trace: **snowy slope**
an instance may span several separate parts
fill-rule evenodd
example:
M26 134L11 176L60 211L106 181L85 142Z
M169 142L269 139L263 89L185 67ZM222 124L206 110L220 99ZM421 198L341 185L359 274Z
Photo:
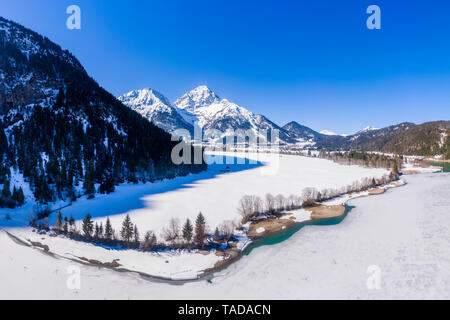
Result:
M268 192L274 195L280 194L287 197L293 194L300 195L305 187L314 187L320 190L331 188L339 188L349 185L366 177L381 177L389 172L383 169L368 169L356 166L343 166L327 160L297 156L254 154L237 154L236 157L246 157L257 160L265 165L239 164L233 154L228 154L228 160L235 161L228 164L210 164L206 172L151 184L125 185L117 187L117 192L109 195L100 195L91 200L81 199L71 206L61 210L64 216L72 216L80 222L88 212L97 220L104 223L109 216L114 227L119 230L125 216L128 212L132 220L139 228L142 234L149 230L153 231L159 236L163 228L168 226L169 220L173 217L178 218L182 222L188 218L193 222L200 211L203 213L212 232L218 226L227 220L239 220L240 215L237 209L239 201L244 195L258 195L263 199ZM26 218L28 214L25 209L23 213L16 212L18 220L23 214ZM230 172L223 173L226 166L230 167ZM0 219L6 211L0 210Z
M191 112L194 112L197 108L206 107L216 103L220 102L220 98L212 91L206 86L202 85L187 93L180 98L175 101L174 105L181 109Z
M134 90L119 97L117 99L149 120L154 124L168 132L173 132L174 130L182 128L191 131L193 130L193 126L184 119L175 107L173 107L167 98L157 91L149 88L139 90Z
M76 74L87 76L86 72L78 60L66 50L62 50L59 46L53 43L48 39L13 22L0 17L0 40L2 44L0 48L0 114L7 112L10 108L19 105L25 106L34 103L48 104L48 100L55 97L59 88L63 86L65 81ZM54 66L46 71L44 66L40 70L29 66L32 64L36 64L38 59L43 66L46 62ZM63 65L69 65L70 70ZM22 60L24 56L26 61Z
M321 132L320 130L320 133L325 135L329 135L333 136L334 135L339 135L334 132L326 130L322 130Z
M37 201L44 204L61 200L74 199L82 195L78 186L84 185L82 192L93 195L97 192L106 193L114 191L114 186L129 180L154 181L144 177L148 174L162 178L166 176L185 175L189 172L199 172L190 165L175 165L171 159L171 149L178 143L171 140L171 136L121 103L92 79L74 56L45 37L18 24L0 17L0 168L0 186L12 180L11 189L21 186L27 199L31 189ZM2 199L1 206L13 207L23 203L6 194ZM152 97L158 104L158 109L170 113L171 109L164 109L164 99L155 92ZM21 172L22 177L4 170L11 167Z
M352 200L351 205L356 206L340 225L324 226L308 226L281 243L258 248L215 276L210 284L206 281L197 281L180 286L148 281L134 274L122 273L90 266L78 265L81 272L81 289L69 290L66 284L69 276L67 267L74 266L73 262L54 258L14 243L0 230L0 256L5 257L0 266L0 281L4 290L0 289L0 299L23 298L44 299L232 299L450 299L450 287L449 202L450 180L448 174L434 175L406 176L408 184L404 187L394 189L382 195ZM379 266L381 271L381 290L369 290L366 284L370 274L366 271L370 265Z

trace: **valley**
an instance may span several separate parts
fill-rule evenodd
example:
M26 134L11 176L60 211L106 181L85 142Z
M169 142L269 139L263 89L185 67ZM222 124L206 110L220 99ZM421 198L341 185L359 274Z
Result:
M325 130L319 132L291 118L283 125L220 96L206 85L201 85L171 102L163 93L151 88L133 90L117 97L98 84L75 56L47 38L13 21L0 17L0 257L1 298L58 299L212 299L279 299L346 298L351 299L450 298L448 207L450 144L450 121L434 121L416 124L407 121L381 128L367 127L352 134L344 135ZM374 290L367 284L372 270L382 270L381 287Z

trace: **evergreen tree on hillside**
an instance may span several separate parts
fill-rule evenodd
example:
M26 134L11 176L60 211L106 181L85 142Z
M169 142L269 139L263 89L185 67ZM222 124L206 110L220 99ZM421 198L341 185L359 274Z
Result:
M127 244L129 244L131 241L133 237L133 225L130 218L128 214L127 214L122 224L121 234L120 232L120 234L123 241Z
M144 237L144 240L141 245L141 249L145 251L149 251L153 249L157 244L157 239L155 234L151 231L147 231Z
M99 226L99 238L103 238L104 236L104 232L103 223L101 222Z
M75 221L72 215L71 213L69 221L69 226L70 230L68 230L72 233L74 233L76 228L75 223Z
M21 173L31 189L37 201L43 204L61 199L75 201L78 195L74 188L82 184L84 193L91 199L95 194L95 184L99 185L99 192L111 193L119 183L149 181L201 172L206 169L206 164L196 165L174 165L171 160L171 151L178 142L171 141L171 136L134 111L124 105L92 79L77 59L71 54L46 38L18 24L0 17L0 26L7 26L8 33L0 30L0 69L3 73L0 83L0 185L4 185L6 180L11 180L10 172L12 167ZM14 202L21 203L20 188L14 196L14 201L4 201L1 194L0 206L7 206ZM33 47L32 51L24 50L24 45ZM56 96L47 96L47 92L57 92Z
M57 232L61 232L63 227L63 220L61 211L59 211L57 217L55 224L55 228Z
M12 198L13 201L17 202L17 200L18 196L16 187L14 185L13 189Z
M206 222L204 217L201 211L197 217L195 224L195 233L194 240L197 245L201 247L205 246L204 245L204 241L206 236Z
M220 234L219 229L217 226L214 233L214 239L215 241L219 241L220 239Z
M85 238L89 239L92 237L93 231L93 227L94 229L92 218L90 214L88 213L83 220L82 224L82 228L83 234Z
M5 179L3 189L1 195L3 199L9 199L11 197L10 186L10 181Z
M94 178L94 162L92 158L89 162L87 170L85 176L83 187L85 191L85 194L89 196L89 197L93 197L94 193L95 193Z
M20 189L17 189L16 201L18 205L19 206L20 206L24 205L25 201L25 198L24 193L22 187L18 188Z
M105 227L104 238L108 240L112 240L113 238L113 230L110 221L109 216L106 221Z
M399 173L398 167L397 163L394 163L394 165L392 171L394 175L398 175Z
M94 228L94 238L98 240L99 239L101 238L100 232L100 228L98 223L96 221Z
M67 234L69 230L68 220L67 217L64 217L64 221L63 230L65 234Z
M133 236L135 245L139 245L140 237L139 232L137 226L138 225L134 225Z
M191 242L193 235L193 227L189 219L187 219L183 227L182 233L183 237L183 239L189 243L190 242Z

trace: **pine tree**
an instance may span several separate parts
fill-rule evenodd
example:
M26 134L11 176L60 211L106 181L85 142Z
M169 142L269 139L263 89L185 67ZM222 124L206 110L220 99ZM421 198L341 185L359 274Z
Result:
M130 218L128 214L127 214L123 222L121 232L121 237L123 241L128 245L133 237L133 225Z
M204 241L206 234L205 235L206 229L206 222L204 217L200 211L199 216L198 214L195 225L195 235L194 240L197 245L201 247L205 246L204 245Z
M377 184L375 178L372 178L372 187L376 187Z
M68 221L67 217L64 217L64 221L63 230L65 234L67 234L69 229L68 222Z
M99 238L103 238L104 234L104 231L102 221L99 226Z
M2 196L3 199L9 199L11 197L10 186L10 181L8 180L7 179L4 183L4 184L1 196Z
M143 243L141 245L141 249L143 249L145 251L150 251L157 243L157 239L155 234L151 231L147 231L145 235Z
M93 229L93 223L91 215L88 213L83 220L82 229L83 233L85 238L89 239L92 237Z
M138 245L140 240L139 233L137 226L138 225L134 225L133 235L135 244Z
M189 219L187 219L185 224L184 225L182 233L183 235L183 239L189 243L190 242L191 242L193 235L193 227Z
M20 206L21 206L25 203L25 199L24 194L22 187L20 187L17 192L17 201L19 205Z
M393 170L392 169L393 174L397 175L398 177L399 172L397 163L394 163Z
M62 230L63 225L62 222L62 216L61 211L59 211L57 217L55 225L55 228L57 232L61 232Z
M113 238L113 230L110 221L109 216L106 221L105 227L105 231L104 233L105 239L110 240L114 239Z
M69 230L70 228L69 232L71 233L75 233L76 232L76 228L75 221L71 213L69 220Z
M219 241L220 239L220 233L218 227L216 227L214 234L214 239L215 241Z
M13 187L12 200L16 202L17 202L18 196L17 190L15 186Z
M85 178L83 186L85 190L85 194L88 195L89 199L94 197L95 190L94 181L93 182L94 176L94 162L92 158L89 162L88 167L86 171Z
M98 224L96 221L94 229L95 230L94 233L94 238L96 239L100 239L100 229Z

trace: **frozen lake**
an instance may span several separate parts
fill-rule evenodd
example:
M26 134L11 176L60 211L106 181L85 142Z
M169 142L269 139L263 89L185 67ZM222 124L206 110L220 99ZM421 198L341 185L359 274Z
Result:
M352 200L351 204L356 206L340 224L329 226L307 226L282 243L258 248L213 278L211 283L204 280L179 286L147 281L136 275L111 271L93 267L81 266L81 290L68 290L66 284L69 261L57 260L11 242L4 234L0 232L0 255L6 257L0 266L3 288L0 292L0 297L61 298L210 299L396 299L404 298L419 299L450 299L450 197L450 173L439 174L427 174L404 177L409 184L400 188L392 189L381 195ZM379 280L380 290L367 288L368 269L380 271Z
M300 196L304 188L313 187L322 190L328 188L340 188L351 184L364 178L381 177L389 172L384 169L369 169L356 166L343 166L328 160L296 156L273 154L236 154L228 157L220 163L211 164L206 172L151 184L131 185L123 185L117 188L115 193L108 195L101 195L92 200L81 199L71 206L62 210L62 214L66 216L72 215L77 220L82 220L88 212L98 221L104 222L109 216L114 227L119 230L126 214L130 214L132 220L143 234L150 229L158 235L173 216L183 222L188 218L193 222L200 211L205 216L211 232L225 220L241 220L237 209L241 198L245 195L256 195L264 198L267 193L288 197L292 194ZM219 160L224 154L215 153ZM252 159L252 163L241 161L247 159Z

